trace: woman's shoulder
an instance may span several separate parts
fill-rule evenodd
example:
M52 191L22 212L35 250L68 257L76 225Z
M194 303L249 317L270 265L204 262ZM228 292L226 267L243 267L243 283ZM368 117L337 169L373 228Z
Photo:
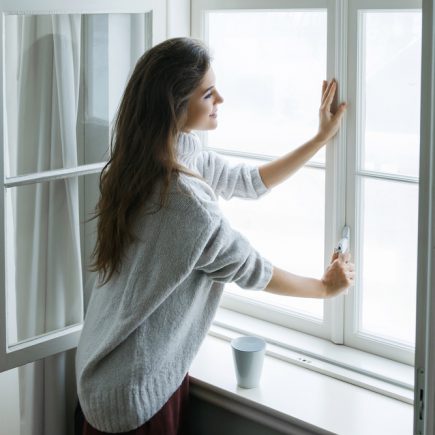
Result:
M215 220L217 216L221 214L217 196L209 184L204 180L200 178L180 172L172 174L166 193L167 196L165 201L164 184L161 179L154 185L153 190L144 207L145 212L142 216L147 220L150 212L153 217L161 220L166 215L172 215L179 220L186 219L194 224L198 225L204 220L206 224L210 219ZM160 214L155 215L154 211L158 211Z
M178 173L178 177L172 177L167 193L167 200L160 206L159 194L161 193L161 182L159 188L155 190L152 201L148 201L144 211L139 216L135 224L135 232L140 240L152 234L160 234L159 245L167 243L168 248L178 241L188 249L189 240L196 240L197 235L211 232L221 224L223 216L214 192L207 183L194 177ZM169 238L162 238L164 234L170 234Z
M216 220L216 218L221 216L221 211L217 197L211 186L201 179L185 174L181 173L176 177L175 188L170 191L177 203L178 202L184 203L192 216L192 219L194 214L206 220Z

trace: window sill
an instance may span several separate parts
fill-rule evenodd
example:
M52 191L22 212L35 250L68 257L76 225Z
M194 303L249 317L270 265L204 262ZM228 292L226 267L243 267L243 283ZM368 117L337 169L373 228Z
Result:
M221 305L218 309L209 333L229 341L233 338L242 335L256 335L264 338L268 344L267 350L269 354L290 363L298 365L371 390L405 402L414 405L414 367L366 352L343 345L338 345L324 339L282 326L225 308Z
M331 368L332 364L310 358L311 364L301 361L305 356L268 342L261 380L259 387L252 389L244 389L237 386L229 339L242 335L230 329L213 324L189 370L192 381L191 393L203 399L264 425L285 433L327 433L361 435L382 433L383 434L407 435L413 431L413 404L408 401L412 394L405 388L392 385L382 385L389 383L339 367L335 371ZM238 324L250 331L247 335L258 335L266 338L264 333L258 334L250 328L257 321L257 327L266 322L225 309L219 308L215 317L216 321L239 319ZM401 400L391 397L395 395L401 396Z

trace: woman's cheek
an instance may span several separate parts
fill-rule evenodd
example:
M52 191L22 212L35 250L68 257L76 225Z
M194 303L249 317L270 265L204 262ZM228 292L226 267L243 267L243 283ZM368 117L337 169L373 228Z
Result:
M212 112L212 108L210 104L208 103L204 103L202 107L202 112L203 116L210 115Z

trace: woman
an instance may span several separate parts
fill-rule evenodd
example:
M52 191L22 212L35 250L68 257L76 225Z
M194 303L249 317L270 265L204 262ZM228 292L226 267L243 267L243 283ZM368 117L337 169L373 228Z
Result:
M335 257L321 280L296 276L275 267L255 250L241 233L233 230L218 206L218 194L228 199L234 196L256 199L270 191L257 167L241 164L232 167L216 153L203 150L197 136L191 129L209 130L217 127L217 106L224 101L215 86L215 78L207 48L201 41L191 38L171 38L150 49L139 59L125 90L114 126L111 146L113 152L100 177L100 196L95 215L98 219L97 237L91 270L98 272L99 279L94 284L76 354L76 376L79 401L77 408L78 433L92 434L113 433L178 435L187 433L189 366L207 332L219 303L226 282L235 282L242 288L290 294L305 293L305 297L330 297L344 291L353 281L353 264ZM287 170L295 170L335 134L344 111L343 105L333 117L329 110L336 85L324 83L319 131L314 141L304 145L291 154L285 165L269 166L264 173L272 184L284 179Z

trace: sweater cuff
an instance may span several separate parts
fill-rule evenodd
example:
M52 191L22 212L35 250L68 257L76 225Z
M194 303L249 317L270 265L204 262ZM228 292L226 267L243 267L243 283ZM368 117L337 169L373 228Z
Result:
M258 282L257 286L254 287L249 290L260 291L264 291L271 280L272 279L273 271L273 264L267 259L268 258L262 257L263 263L263 272L261 280Z
M262 179L259 170L259 166L254 166L251 170L251 177L253 186L258 196L261 196L268 193L272 190L271 188L267 188Z

